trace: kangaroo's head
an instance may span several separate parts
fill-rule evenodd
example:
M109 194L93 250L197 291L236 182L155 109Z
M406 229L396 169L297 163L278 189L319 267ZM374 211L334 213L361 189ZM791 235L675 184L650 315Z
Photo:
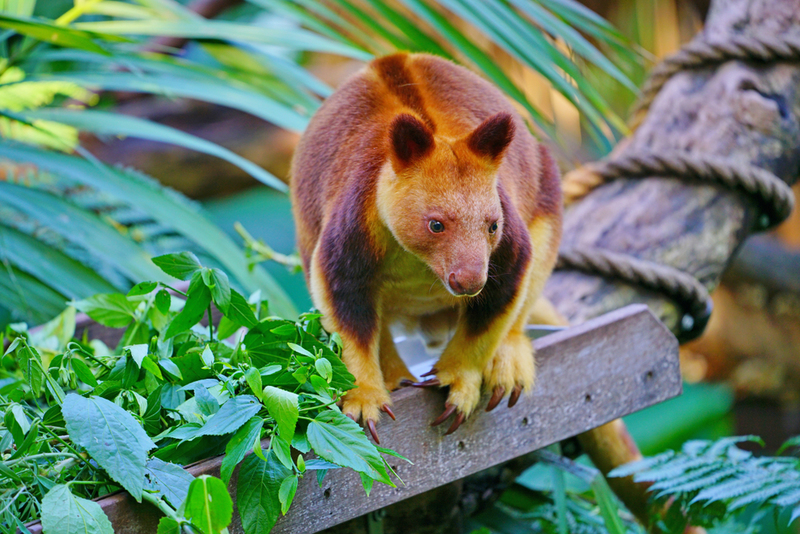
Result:
M503 232L503 215L498 189L497 173L505 151L514 136L514 123L511 114L498 112L462 138L447 138L434 135L426 125L410 114L399 114L391 123L388 134L391 168L382 173L378 186L378 203L380 216L401 246L423 260L440 279L450 293L457 296L473 296L479 293L487 282L489 258L501 239Z

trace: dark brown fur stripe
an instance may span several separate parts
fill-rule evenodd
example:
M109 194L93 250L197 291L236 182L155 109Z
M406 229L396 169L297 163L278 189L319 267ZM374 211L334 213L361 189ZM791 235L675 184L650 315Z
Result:
M363 348L367 348L377 333L378 319L373 290L380 258L369 236L367 217L368 207L374 205L375 183L380 165L376 163L368 163L362 170L362 175L350 180L347 188L337 202L337 207L326 227L322 237L320 261L323 274L328 286L333 313L340 327L352 336Z
M524 289L520 287L523 276L531 257L530 237L526 227L503 188L499 185L498 190L504 215L503 235L499 244L490 258L489 277L483 291L467 304L465 317L469 335L476 336L485 332L496 317L511 303L518 292Z
M560 181L560 171L557 164L550 151L545 145L540 143L538 147L540 155L541 168L540 187L537 200L538 199L537 214L550 215L561 214L563 202Z
M385 82L387 87L400 101L403 105L411 109L417 114L433 133L437 132L436 127L426 110L422 96L417 86L406 67L407 54L395 54L374 60L373 65L379 75Z

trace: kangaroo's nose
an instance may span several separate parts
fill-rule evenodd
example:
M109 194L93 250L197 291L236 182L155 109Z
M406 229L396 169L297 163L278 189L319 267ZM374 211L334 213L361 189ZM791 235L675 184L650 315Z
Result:
M451 289L456 295L475 296L482 290L487 279L483 273L478 273L461 270L456 271L451 272L448 278L448 283Z

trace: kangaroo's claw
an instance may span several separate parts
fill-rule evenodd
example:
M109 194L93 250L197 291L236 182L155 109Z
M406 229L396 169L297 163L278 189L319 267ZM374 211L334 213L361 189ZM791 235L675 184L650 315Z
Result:
M403 387L407 387L412 386L416 383L414 381L406 378L399 380L398 386L402 388Z
M521 394L522 390L522 385L517 384L514 388L509 398L508 405L509 408L513 407L517 402Z
M420 377L425 377L432 376L438 373L438 370L434 367L429 371L425 373L420 375Z
M381 408L381 411L387 413L392 420L396 420L396 419L395 415L391 409L388 405L388 404L384 403Z
M488 412L494 409L500 403L503 398L505 394L505 388L499 385L494 388L491 398L488 403L485 411Z
M345 415L349 418L355 422L357 422L357 421L354 415L350 413L346 413Z
M456 410L456 406L447 402L445 405L445 411L436 419L431 423L431 426L437 426L442 423L450 417Z
M437 378L433 378L425 381L417 382L411 384L412 386L417 387L436 387L441 385L441 381Z
M379 438L376 429L375 425L375 421L371 419L367 420L366 425L372 437L376 444L380 444Z
M456 431L464 421L466 417L463 412L459 411L456 417L448 430L444 435L448 435Z

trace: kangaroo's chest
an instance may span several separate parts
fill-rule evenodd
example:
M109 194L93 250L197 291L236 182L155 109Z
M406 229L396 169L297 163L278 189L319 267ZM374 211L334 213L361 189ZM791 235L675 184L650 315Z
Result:
M379 280L379 292L381 304L385 318L417 317L434 313L443 309L457 305L458 299L448 292L440 280L422 260L402 249L391 252L384 260Z

